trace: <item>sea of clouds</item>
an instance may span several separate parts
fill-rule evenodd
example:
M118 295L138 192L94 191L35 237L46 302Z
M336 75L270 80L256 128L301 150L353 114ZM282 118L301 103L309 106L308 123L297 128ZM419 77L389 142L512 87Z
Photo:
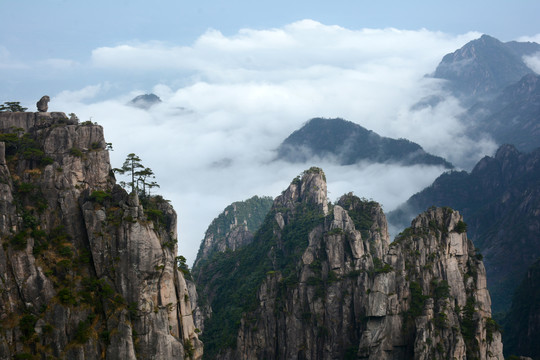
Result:
M104 126L106 138L114 147L111 157L113 167L120 167L128 153L137 153L145 165L152 168L161 187L158 191L171 201L179 215L179 250L192 264L207 226L229 203L258 195L278 196L293 178L311 166L322 166L328 179L329 198L333 201L346 192L379 201L388 212L429 184L444 170L438 167L365 164L338 166L327 160L295 165L274 160L276 147L292 132L313 117L340 117L357 123L384 136L409 139L420 144L427 151L444 157L459 167L468 168L483 156L492 154L496 146L488 139L478 142L470 140L457 116L464 111L456 99L443 92L440 81L425 75L433 72L442 57L481 35L477 33L453 35L425 30L372 29L352 30L337 26L328 26L312 20L304 20L274 29L243 29L231 37L209 29L192 44L182 45L160 42L128 43L93 49L86 63L74 63L66 59L52 59L49 66L66 67L66 72L93 73L93 77L80 77L87 83L51 95L50 111L76 112L81 121L91 120ZM133 98L143 93L154 93L164 101L147 111L126 104ZM415 106L420 100L440 95L444 100L435 105Z

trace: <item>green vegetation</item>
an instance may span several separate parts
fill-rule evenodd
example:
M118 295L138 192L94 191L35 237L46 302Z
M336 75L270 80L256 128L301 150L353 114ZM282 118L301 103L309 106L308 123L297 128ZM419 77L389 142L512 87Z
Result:
M159 195L152 195L154 196L140 194L140 201L143 206L146 217L155 224L157 228L163 227L164 226L168 228L170 227L170 219L165 215L164 210L164 205L170 201L165 199ZM177 243L171 243L166 246L172 249L172 247Z
M373 259L374 268L373 269L373 273L375 274L384 273L388 273L392 271L393 269L391 265L386 263L383 263L379 258L375 257Z
M455 231L461 234L467 231L467 224L464 222L460 220L455 227Z
M353 221L356 229L361 232L363 238L368 238L374 222L373 217L374 213L380 206L377 202L363 198L359 198L351 193L342 196L338 201L338 205L342 207L346 210Z
M445 299L450 297L450 288L448 282L445 280L440 281L440 282L435 279L433 279L431 283L431 284L433 291L433 296L436 302L437 301L441 299Z
M180 255L175 258L176 262L177 269L182 272L187 279L192 279L191 273L190 272L189 267L187 264L186 259L185 257Z
M26 314L24 315L23 315L19 322L19 327L22 334L22 340L27 341L29 341L35 333L35 325L38 319L33 315L31 314Z
M318 167L311 167L311 168L303 172L303 175L308 174L322 174L323 179L326 183L326 177L322 169Z
M94 201L100 204L103 204L105 200L112 198L110 193L106 191L96 190L91 193L90 198L91 201Z
M121 180L120 184L124 187L130 187L132 192L136 191L139 196L150 196L150 189L160 186L152 179L155 179L155 175L151 169L143 165L139 156L133 153L128 154L122 168L114 168L112 172L122 175L128 175L131 181L126 182Z
M297 284L297 263L300 255L308 245L308 234L316 226L322 223L324 218L322 212L314 206L301 203L291 212L293 217L283 229L281 239L276 238L274 231L275 221L273 212L267 215L266 219L257 233L252 243L236 251L217 252L201 262L198 285L202 287L211 285L217 295L211 301L213 315L206 325L202 338L205 345L205 357L212 358L222 349L234 348L242 314L255 309L257 304L256 299L256 291L269 272L273 271L270 276L278 276L282 277L280 292L286 292L289 287Z
M8 162L21 159L32 161L39 166L44 166L52 163L53 159L45 155L36 138L32 134L24 132L24 129L20 128L13 128L11 133L6 133L0 134L0 141L4 142L6 147L6 158Z
M221 214L213 220L206 231L205 237L212 235L217 243L225 238L230 231L234 228L234 224L240 224L237 226L246 226L248 231L255 233L260 227L273 204L273 199L270 197L263 197L255 196L244 201L235 202L225 208ZM202 244L199 250L198 259L202 254ZM194 267L195 274L199 270Z
M0 112L24 112L28 109L26 108L21 106L20 103L21 102L4 102L4 104L0 105Z
M411 300L409 310L408 312L412 318L416 318L422 314L425 302L429 297L423 294L422 288L418 282L411 281L409 287L410 292L411 296Z
M184 350L185 352L184 359L192 359L194 354L194 347L191 341L191 340L188 339L184 341Z
M500 326L495 320L491 318L487 318L486 321L485 328L486 326L486 338L489 344L493 342L493 333L502 331L501 327Z
M83 157L83 153L82 152L79 148L74 147L69 150L69 154L75 157L79 157L79 158Z
M479 346L477 339L475 337L477 323L474 318L476 302L472 295L467 298L466 306L465 304L462 312L461 323L461 332L464 339L466 345L467 355L467 359L475 359L478 352Z

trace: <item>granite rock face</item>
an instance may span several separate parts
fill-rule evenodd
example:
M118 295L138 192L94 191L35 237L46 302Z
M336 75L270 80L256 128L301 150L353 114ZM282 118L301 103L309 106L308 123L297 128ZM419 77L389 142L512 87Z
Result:
M255 196L244 201L235 202L225 208L221 214L213 220L206 232L194 264L193 270L195 277L201 261L208 258L215 252L223 252L227 250L235 250L248 244L253 240L253 235L260 226L265 217L272 205L273 201L271 197L263 197Z
M262 274L252 299L245 302L234 339L235 346L231 346L231 337L223 336L216 349L214 341L205 348L209 358L226 359L387 359L503 359L501 337L496 324L491 318L490 301L483 264L465 233L466 227L460 214L450 209L434 208L418 216L396 241L390 243L385 216L379 204L361 199L351 194L344 195L334 206L326 201L326 182L321 169L312 168L299 177L275 200L274 205L250 248L228 254L224 261L218 258L209 268L203 289L213 310L206 336L217 336L212 322L229 314L227 288L220 284L247 284L258 278L254 273ZM259 258L249 259L248 249L253 253L257 249L262 252ZM235 277L219 273L226 267Z
M38 112L47 112L48 110L48 102L50 101L50 97L46 95L42 97L36 104Z
M134 194L129 195L116 184L112 173L102 127L88 122L78 125L61 113L4 113L0 114L0 232L2 243L0 250L0 277L2 281L0 317L2 324L0 332L0 359L10 359L16 356L76 359L145 359L202 358L202 345L195 331L187 285L182 272L178 271L176 257L176 214L168 203L157 198L140 199ZM143 204L162 214L158 220L146 212Z

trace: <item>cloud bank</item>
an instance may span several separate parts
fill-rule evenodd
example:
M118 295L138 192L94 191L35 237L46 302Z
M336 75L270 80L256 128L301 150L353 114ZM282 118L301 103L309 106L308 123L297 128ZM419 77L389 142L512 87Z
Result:
M492 141L477 143L467 138L456 116L463 111L458 102L441 91L440 81L423 76L433 71L442 57L481 35L473 32L456 36L426 30L366 29L356 31L337 26L329 26L310 20L303 20L280 28L263 30L244 29L232 36L225 36L216 30L209 30L190 46L180 46L161 42L129 43L94 49L86 66L94 73L107 74L107 82L90 83L77 91L63 91L51 99L50 108L76 113L82 121L90 119L104 125L107 141L113 142L112 163L119 167L128 153L134 152L142 158L144 164L154 170L163 195L171 200L179 215L179 250L192 263L207 225L230 203L257 195L278 196L296 175L313 165L322 167L327 175L331 201L348 191L381 202L386 210L390 210L433 181L444 169L433 167L408 167L380 164L362 164L343 167L328 163L290 164L272 161L275 148L292 132L313 117L340 117L355 122L384 136L409 139L422 145L426 151L445 157L455 164L469 166L462 158L472 162L495 150ZM147 111L127 106L127 102L137 95L151 92L157 94L164 101ZM126 84L125 78L131 79L129 91L104 102L106 94ZM435 105L414 106L420 99L439 95L447 99ZM54 66L74 66L68 61L55 61Z

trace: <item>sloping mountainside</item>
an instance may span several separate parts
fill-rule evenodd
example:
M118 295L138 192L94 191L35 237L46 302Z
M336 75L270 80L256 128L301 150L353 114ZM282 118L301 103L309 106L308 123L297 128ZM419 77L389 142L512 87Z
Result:
M61 113L41 113L0 113L0 233L1 237L0 258L1 300L0 359L142 359L202 358L202 346L194 327L185 279L177 264L176 214L170 205L160 197L140 198L134 193L130 195L114 182L102 127L88 122L78 124Z
M504 329L505 335L505 354L518 354L536 359L540 358L540 326L540 258L528 270L526 275L514 294L512 306L506 317Z
M530 265L540 256L540 179L540 149L529 153L520 153L511 144L500 147L494 157L486 157L477 164L470 174L465 172L451 172L443 174L429 187L414 195L403 205L389 214L390 222L399 226L409 221L414 214L431 206L449 206L460 211L467 220L469 234L477 247L481 249L488 274L488 283L493 302L494 312L505 311L509 308L512 293Z
M261 197L255 196L247 200L233 203L225 208L223 212L216 218L211 223L206 232L193 267L193 273L196 275L200 261L210 256L215 252L223 252L229 249L233 251L252 242L254 233L258 230L265 218L273 203L272 197Z
M490 134L498 144L513 144L521 151L531 151L540 145L540 96L540 76L535 74L527 74L519 81L505 88L495 100L477 104L468 111L464 118L472 127L471 131L477 135Z
M526 55L531 55L540 51L540 45L535 43L521 43L515 42L503 43L496 39L484 34L481 38L471 41L453 53L445 55L432 77L448 80L448 88L456 95L470 105L486 96L492 95L497 93L507 86L518 81L524 76L534 72L525 63L522 58Z
M433 208L417 217L395 242L390 245L385 217L379 204L347 194L334 205L327 202L326 181L321 169L311 168L293 182L274 202L271 210L251 243L234 251L215 252L201 262L197 279L199 288L212 308L212 316L206 320L203 336L206 359L468 359L502 359L502 346L497 326L492 319L483 263L466 235L463 220L459 213L448 208Z
M394 139L383 137L352 122L338 118L334 119L313 118L301 128L290 135L277 149L277 158L291 162L305 162L314 158L329 158L342 165L349 165L363 161L386 163L399 163L405 165L414 165L418 164L444 166L450 170L454 166L442 158L425 152L420 145L404 139Z
M215 253L229 251L234 251L253 242L254 234L262 224L273 203L272 197L262 197L254 196L246 201L235 202L225 208L223 212L216 218L212 222L206 231L205 235L200 247L192 270L193 278L198 280L202 262L213 257ZM188 287L190 300L193 312L193 317L196 328L202 333L205 328L205 319L211 316L212 310L208 303L206 296L198 293L194 282L188 282Z

